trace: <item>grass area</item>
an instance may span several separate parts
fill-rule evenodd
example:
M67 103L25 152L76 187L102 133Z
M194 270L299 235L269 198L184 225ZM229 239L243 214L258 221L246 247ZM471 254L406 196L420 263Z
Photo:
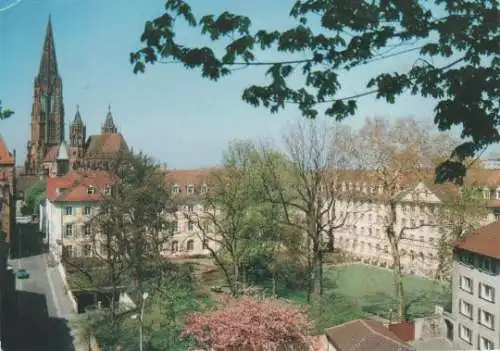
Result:
M392 270L361 264L352 264L344 266L325 269L325 296L335 299L339 303L338 307L347 304L356 318L367 314L379 316L388 319L396 318L397 308ZM405 276L404 283L409 318L417 318L434 313L435 304L446 306L451 298L444 284L436 281L414 276ZM306 291L299 291L280 290L279 296L301 303L306 303Z

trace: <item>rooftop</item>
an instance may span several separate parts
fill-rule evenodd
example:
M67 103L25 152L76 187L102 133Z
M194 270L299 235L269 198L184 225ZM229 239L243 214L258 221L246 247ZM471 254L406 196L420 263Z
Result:
M402 341L397 335L392 332L381 323L377 321L369 319L358 319L327 329L325 333L330 343L335 347L337 351L393 351L406 349L410 350L409 345Z
M454 243L455 248L461 249L482 255L497 259L500 259L500 220L479 228L462 237Z

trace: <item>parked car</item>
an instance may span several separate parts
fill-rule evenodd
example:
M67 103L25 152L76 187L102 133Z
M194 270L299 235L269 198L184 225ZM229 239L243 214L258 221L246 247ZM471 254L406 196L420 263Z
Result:
M16 277L19 279L26 279L30 277L29 272L25 269L21 268L16 271Z

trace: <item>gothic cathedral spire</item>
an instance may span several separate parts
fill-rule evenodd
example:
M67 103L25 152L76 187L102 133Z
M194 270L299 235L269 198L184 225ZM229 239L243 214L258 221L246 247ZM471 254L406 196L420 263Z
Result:
M53 32L52 23L50 16L49 17L46 29L39 69L34 81L34 90L31 117L31 137L27 147L27 154L25 166L25 173L35 174L41 169L43 161L51 148L56 147L64 140L64 113L62 87L62 81L58 71Z
M59 76L55 48L51 17L49 14L48 24L47 24L43 48L37 79L41 83L52 83L54 79L60 78Z

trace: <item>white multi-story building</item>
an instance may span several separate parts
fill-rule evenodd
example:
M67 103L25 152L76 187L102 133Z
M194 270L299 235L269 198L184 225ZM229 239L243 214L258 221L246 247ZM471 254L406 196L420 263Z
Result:
M452 309L451 318L445 318L447 337L453 341L454 346L458 349L498 350L500 346L500 222L498 221L480 228L456 242L454 252L454 259L452 283Z
M90 171L88 172L70 172L63 176L50 178L47 179L47 197L41 206L39 228L46 236L50 250L56 258L60 258L63 253L68 256L90 256L92 251L88 239L92 232L93 228L90 222L91 218L99 211L99 206L105 195L110 193L114 180L106 171Z

